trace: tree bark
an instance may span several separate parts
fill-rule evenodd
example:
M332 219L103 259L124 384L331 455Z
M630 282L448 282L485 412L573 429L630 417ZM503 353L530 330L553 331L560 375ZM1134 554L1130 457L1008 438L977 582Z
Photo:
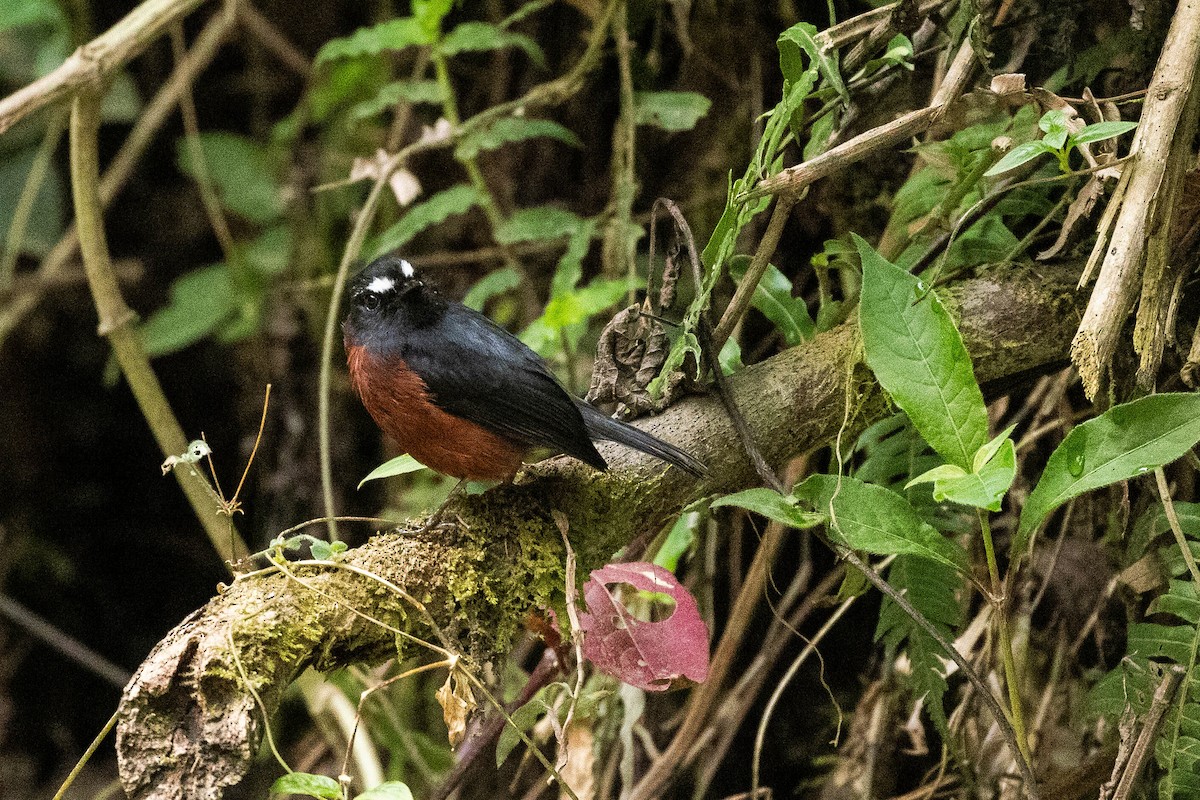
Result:
M258 748L263 729L261 709L273 713L286 686L308 665L323 670L417 651L399 630L469 657L476 666L504 656L530 608L562 606L564 551L551 511L564 512L582 575L606 562L615 551L638 536L658 530L698 496L755 486L757 478L724 410L714 397L691 397L639 425L689 451L710 465L711 477L701 482L648 456L613 445L601 449L612 468L604 474L562 457L531 467L519 484L464 498L453 510L462 522L449 533L384 532L345 556L342 562L386 580L424 605L421 610L379 581L342 568L294 567L295 577L278 573L240 579L169 633L147 658L126 688L121 704L117 738L121 780L131 799L217 797L241 779ZM731 377L731 389L764 457L777 468L795 455L830 444L840 433L844 452L860 430L890 412L885 396L861 361L856 320L851 321ZM997 393L1028 377L1065 364L1083 303L1074 289L1078 266L998 269L939 292L957 318L980 382Z

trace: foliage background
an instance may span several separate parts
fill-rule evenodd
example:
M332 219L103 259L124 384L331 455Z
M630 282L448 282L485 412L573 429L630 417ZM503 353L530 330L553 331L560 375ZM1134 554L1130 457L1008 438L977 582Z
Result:
M389 3L327 2L305 6L266 0L254 6L305 64L281 62L247 24L239 26L192 89L209 178L198 172L180 115L173 113L107 214L109 238L127 300L147 321L156 370L186 432L206 433L222 483L234 483L254 443L264 383L273 384L271 411L238 524L255 550L288 525L323 515L315 433L319 343L330 286L364 184L314 191L346 177L356 157L368 158L393 135L393 114L382 102L370 113L359 105L421 65L413 51L342 59L317 53L330 41L408 12ZM0 340L0 582L4 594L121 669L132 670L168 629L207 600L225 572L175 486L159 472L160 455L95 329L95 314L80 265L71 262L49 286L37 285L34 270L70 219L64 143L49 150L48 169L5 299L40 291L42 299ZM730 171L739 176L763 131L761 117L785 90L776 42L780 32L804 19L824 28L831 13L825 3L697 2L629 2L630 79L633 90L694 92L712 103L691 125L639 125L630 172L620 169L621 69L610 42L577 94L543 114L569 132L512 143L479 156L479 171L501 212L552 205L542 218L573 226L617 208L623 191L639 225L657 196L678 200L702 243L721 215ZM45 796L112 711L119 689L30 636L8 607L0 624L0 780ZM785 227L776 257L783 297L803 299L820 327L838 319L856 290L852 269L828 278L809 267L813 257L844 258L850 230L912 259L904 216L923 204L910 153L897 150L819 181ZM1052 8L1022 2L988 42L994 72L1022 69L1028 81L1113 96L1144 86L1170 9L1148 3L1141 33L1105 4L1076 2ZM823 647L826 671L804 673L776 711L762 779L780 792L815 793L827 772L836 716L820 680L850 709L885 658L873 644L879 601L867 598ZM555 286L564 244L556 237L512 235L525 280L490 299L488 312L515 330L529 331L567 382L583 390L598 329L625 296L624 236L588 248L578 285L596 289L573 300L585 323L545 334L547 301L577 288ZM521 46L455 55L450 73L463 119L570 69L599 6L582 1L547 4L514 26L544 55L544 67ZM47 70L129 10L125 2L20 0L19 17L0 20L0 86L6 94ZM333 400L336 505L343 513L414 513L438 500L450 487L427 474L356 490L357 481L390 452L337 371ZM506 265L496 246L496 221L477 206L412 236L403 249L452 296L461 297ZM946 30L959 34L976 9L952 4L912 63L877 86L862 87L839 122L849 136L925 103ZM760 533L754 524L713 522L693 556L695 589L719 621L739 587ZM169 40L153 43L118 79L106 108L102 160L109 158L173 65ZM45 111L0 136L0 219L10 219L26 175L55 120ZM1004 254L1058 198L1032 195L973 238L978 253ZM751 364L795 342L758 311L739 330L740 361ZM470 181L469 168L440 152L416 156L409 166L429 195ZM985 126L924 156L959 177L997 132ZM713 791L719 797L747 787L751 726L739 733ZM779 563L783 583L801 562L824 575L833 559L797 539L788 542ZM504 19L516 6L493 0L451 10L448 23ZM417 103L398 135L408 143L438 117L432 106ZM210 180L229 234L218 236L200 188ZM1082 655L1080 672L1113 666L1123 649ZM927 764L915 759L896 766L897 786L910 785ZM739 252L752 250L767 222L764 214L743 231ZM385 196L376 234L403 218L397 203ZM184 39L192 42L211 10L187 18ZM861 4L834 2L837 20L865 11ZM733 282L724 277L714 290L718 309L732 293ZM667 718L678 701L655 698L654 719ZM92 776L99 786L112 774L110 751ZM645 239L640 240L636 267L644 280ZM314 733L292 745L317 751ZM804 646L798 638L778 669ZM353 545L367 530L344 530ZM1079 599L1069 581L1057 593ZM1074 388L1067 403L1086 407Z

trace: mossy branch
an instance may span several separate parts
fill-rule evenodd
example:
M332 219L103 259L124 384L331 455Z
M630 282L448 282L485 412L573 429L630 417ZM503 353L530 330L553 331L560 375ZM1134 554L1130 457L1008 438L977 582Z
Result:
M421 601L452 647L478 663L504 656L529 609L562 601L564 547L550 511L561 510L570 520L570 538L583 572L604 564L615 550L643 532L660 528L698 495L749 486L758 480L716 398L693 397L640 425L705 459L713 474L704 484L641 454L611 445L603 451L612 468L605 474L564 458L533 466L522 483L463 499L454 510L463 523L451 534L386 533L347 554L349 563L387 579ZM280 573L241 580L175 629L146 660L124 694L117 748L123 784L132 799L213 796L240 780L256 750L262 727L252 700L229 670L228 631L232 626L241 661L268 709L273 709L287 684L306 666L328 669L395 654L398 640L388 628L365 622L361 612L422 637L430 632L398 596L347 570L305 568L303 585ZM848 436L889 412L881 390L858 360L857 326L849 323L731 377L731 388L768 461L778 466L794 455L829 443L842 425L847 381L859 400ZM1076 273L1062 267L1001 271L948 288L941 295L957 316L981 383L994 385L1064 364L1081 307L1073 290Z

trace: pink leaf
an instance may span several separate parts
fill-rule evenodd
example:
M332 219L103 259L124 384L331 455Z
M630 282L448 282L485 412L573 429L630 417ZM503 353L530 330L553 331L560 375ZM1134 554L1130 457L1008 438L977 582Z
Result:
M580 626L584 634L583 654L601 670L639 689L663 692L681 677L697 683L705 681L708 670L708 631L694 599L669 571L652 563L637 562L608 565L592 572L584 587L584 596L588 611L580 612ZM676 606L669 618L656 622L638 620L614 595L609 584L628 584L639 590L669 595Z

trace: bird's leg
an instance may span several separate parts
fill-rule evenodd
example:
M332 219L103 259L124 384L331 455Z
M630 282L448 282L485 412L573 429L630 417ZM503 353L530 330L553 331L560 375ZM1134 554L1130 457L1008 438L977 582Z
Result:
M443 517L447 508L450 504L462 490L468 478L460 478L443 502L418 531L420 533L424 533L438 528L444 526Z

